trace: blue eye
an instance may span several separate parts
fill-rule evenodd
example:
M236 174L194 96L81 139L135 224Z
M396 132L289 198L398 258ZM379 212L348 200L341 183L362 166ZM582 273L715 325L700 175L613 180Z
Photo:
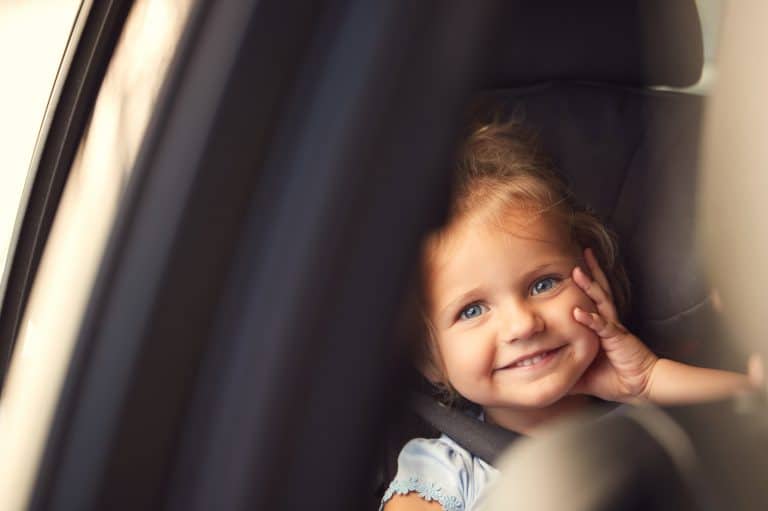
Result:
M534 282L531 288L531 295L537 295L544 292L548 291L552 289L559 283L560 279L553 277L546 277Z
M459 316L459 320L466 320L473 319L481 315L486 311L486 307L479 303L474 303L469 305L460 311Z

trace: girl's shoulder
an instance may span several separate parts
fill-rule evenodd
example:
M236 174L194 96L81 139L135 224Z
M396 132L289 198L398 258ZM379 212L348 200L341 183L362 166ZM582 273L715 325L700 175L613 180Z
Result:
M483 495L486 488L496 477L498 471L474 455L443 434L440 438L416 438L409 441L400 452L398 459L398 471L382 499L382 505L396 494L403 495L415 492L427 501L436 501L447 511L469 511Z

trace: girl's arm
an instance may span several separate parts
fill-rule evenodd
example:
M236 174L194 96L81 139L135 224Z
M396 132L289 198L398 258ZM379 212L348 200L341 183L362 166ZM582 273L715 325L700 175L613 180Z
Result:
M729 397L740 392L748 392L753 390L752 384L745 375L726 371L697 367L677 362L667 359L658 359L654 365L650 375L644 399L653 403L661 405L669 405L684 404L708 401Z
M689 404L720 399L753 389L754 385L746 375L725 371L697 367L656 357L641 340L629 332L619 321L612 298L608 281L590 250L585 250L585 259L592 278L579 268L573 270L573 280L595 303L598 312L589 312L576 308L573 315L575 320L593 330L600 338L602 349L597 359L573 389L573 393L586 393L609 400L625 402L650 402L662 405Z

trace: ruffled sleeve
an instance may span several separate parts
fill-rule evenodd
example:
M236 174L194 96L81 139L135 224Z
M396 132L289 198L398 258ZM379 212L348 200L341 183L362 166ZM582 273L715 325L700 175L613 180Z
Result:
M416 493L428 501L437 501L445 511L468 511L477 496L479 489L477 483L486 480L486 474L478 474L478 468L482 472L486 465L481 467L472 455L449 439L444 436L437 439L426 439L420 438L412 440L402 449L398 458L398 472L383 497L380 508L396 494Z

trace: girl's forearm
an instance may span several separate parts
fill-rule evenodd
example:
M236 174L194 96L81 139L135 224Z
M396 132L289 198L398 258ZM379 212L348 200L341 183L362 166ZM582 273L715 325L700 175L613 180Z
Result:
M747 392L753 389L746 375L727 371L703 368L685 364L666 359L658 359L654 365L651 374L645 399L655 404L667 405L692 404L726 398L742 392Z

